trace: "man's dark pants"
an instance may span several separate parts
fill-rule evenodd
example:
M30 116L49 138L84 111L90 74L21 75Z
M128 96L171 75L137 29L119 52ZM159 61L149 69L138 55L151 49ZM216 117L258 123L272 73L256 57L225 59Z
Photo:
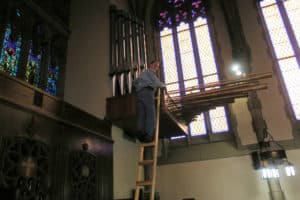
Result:
M137 125L137 129L141 134L145 134L154 135L155 125L155 114L154 95L154 89L150 87L145 87L138 91L136 95L137 105L137 114L138 118Z

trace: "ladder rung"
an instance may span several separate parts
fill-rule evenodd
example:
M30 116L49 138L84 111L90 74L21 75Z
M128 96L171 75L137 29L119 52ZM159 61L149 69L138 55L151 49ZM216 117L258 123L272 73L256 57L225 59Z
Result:
M146 147L155 146L155 142L151 142L149 143L145 143L141 144L141 147Z
M149 181L138 181L136 182L137 186L148 186L152 185L152 181L151 180Z
M139 165L149 165L154 163L154 160L142 160L144 161L139 161Z

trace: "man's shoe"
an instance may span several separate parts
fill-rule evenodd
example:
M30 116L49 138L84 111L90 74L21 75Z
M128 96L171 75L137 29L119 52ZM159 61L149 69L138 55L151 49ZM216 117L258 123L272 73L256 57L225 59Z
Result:
M153 142L154 138L154 136L149 134L145 134L144 136L143 134L143 139L142 140L146 143L148 143Z

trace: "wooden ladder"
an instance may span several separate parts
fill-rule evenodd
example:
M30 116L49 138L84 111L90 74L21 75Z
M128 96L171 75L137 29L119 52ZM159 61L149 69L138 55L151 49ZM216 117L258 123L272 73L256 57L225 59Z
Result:
M155 193L156 177L157 160L158 146L159 125L160 109L160 105L161 97L160 99L161 89L158 89L157 101L156 114L156 125L155 130L154 141L149 143L144 143L140 145L139 150L139 156L137 172L137 179L136 184L135 195L134 200L139 200L140 192L140 188L141 190L144 186L148 186L150 189L151 187L150 196L150 200L154 200ZM142 180L142 170L145 166L150 166L152 169L152 178L149 179L151 180ZM145 148L153 148L152 159L149 159L145 160L144 158L144 154Z

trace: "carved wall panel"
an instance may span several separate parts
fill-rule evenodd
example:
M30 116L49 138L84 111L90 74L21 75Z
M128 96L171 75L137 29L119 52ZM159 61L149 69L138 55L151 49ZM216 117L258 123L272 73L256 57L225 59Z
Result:
M2 188L15 188L15 193L16 199L22 199L26 200L37 199L45 199L48 192L48 188L47 184L48 180L49 158L49 149L47 145L41 142L23 137L11 137L2 139L2 148L6 150L3 151L2 158L1 173L0 184Z
M97 196L96 189L97 184L96 181L96 156L92 155L84 150L82 151L72 152L70 157L71 163L70 162L71 180L71 199L78 200L83 200L87 199L92 200L96 199L96 194Z

